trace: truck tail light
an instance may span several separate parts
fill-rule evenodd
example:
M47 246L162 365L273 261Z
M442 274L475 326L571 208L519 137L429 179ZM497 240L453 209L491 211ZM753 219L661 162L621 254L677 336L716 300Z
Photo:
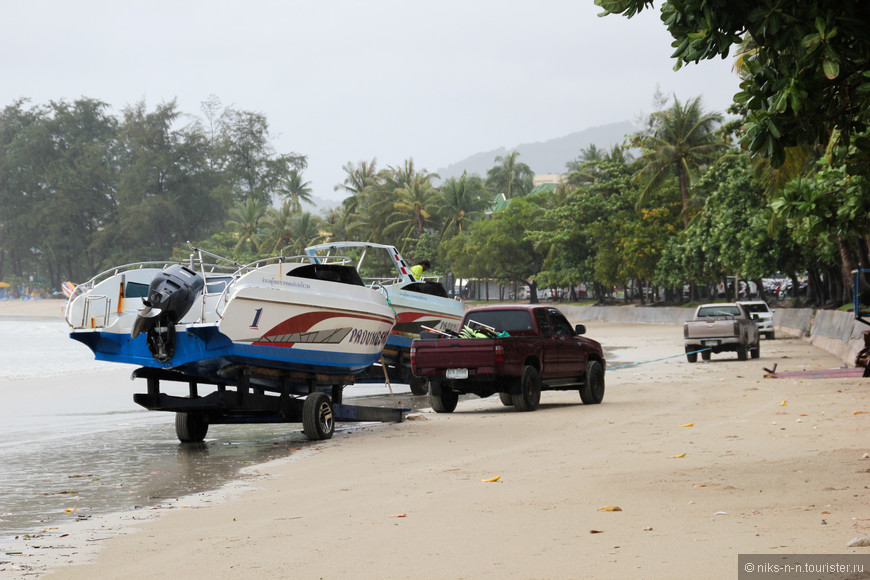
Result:
M739 325L735 320L734 325L734 334L737 335L739 334Z
M505 354L504 347L500 345L495 345L495 359L496 363L503 363L505 360Z
M684 324L684 338L688 338L688 325L686 324Z
M412 367L415 363L416 355L416 348L412 347L410 351L410 360Z

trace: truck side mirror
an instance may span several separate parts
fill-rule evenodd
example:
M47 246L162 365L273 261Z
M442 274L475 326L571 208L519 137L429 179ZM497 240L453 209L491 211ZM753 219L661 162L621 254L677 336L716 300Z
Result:
M582 335L586 333L586 329L585 325L581 324L577 324L575 327L575 333L578 335Z

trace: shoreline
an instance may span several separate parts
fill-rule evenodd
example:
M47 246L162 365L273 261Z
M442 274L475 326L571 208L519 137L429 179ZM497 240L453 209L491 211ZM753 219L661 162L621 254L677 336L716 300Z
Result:
M62 299L44 298L42 299L15 300L13 299L0 301L0 319L5 318L31 318L38 317L63 319L66 300Z
M868 425L867 383L859 379L763 379L763 368L777 362L781 370L840 367L840 360L799 338L762 341L761 359L741 362L726 354L715 355L710 363L688 364L683 356L608 372L606 400L600 405L581 405L576 392L544 392L539 410L524 414L501 406L496 397L463 401L454 414L421 413L413 420L361 429L311 446L312 454L258 465L255 479L242 478L242 493L207 498L202 507L162 509L155 519L134 511L128 527L94 532L101 549L89 558L71 548L48 548L59 557L48 563L51 578L124 577L147 569L152 576L174 577L182 574L223 578L251 575L340 578L417 577L445 578L468 577L734 577L739 553L870 553L867 548L847 548L852 537L870 535ZM587 322L588 335L619 353L621 361L643 362L681 352L682 336L678 325ZM56 543L89 542L79 530ZM600 511L607 505L621 506L621 512ZM25 564L32 558L22 555L14 563Z

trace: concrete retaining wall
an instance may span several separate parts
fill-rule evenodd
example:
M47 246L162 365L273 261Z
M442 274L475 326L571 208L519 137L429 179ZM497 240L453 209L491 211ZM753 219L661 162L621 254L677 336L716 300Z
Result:
M864 347L863 335L864 331L870 331L870 326L857 321L852 312L806 309L808 308L775 308L774 313L774 321L777 333L806 338L812 344L835 355L850 366L854 365L856 353ZM678 324L692 318L694 310L689 308L664 307L616 306L569 306L558 306L572 322L581 322L591 320L659 324Z

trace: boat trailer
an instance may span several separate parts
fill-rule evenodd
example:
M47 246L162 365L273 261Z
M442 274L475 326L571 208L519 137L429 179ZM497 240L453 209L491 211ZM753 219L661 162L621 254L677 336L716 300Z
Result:
M134 402L150 410L176 412L176 434L182 443L203 441L211 424L281 423L302 423L304 435L310 440L324 440L332 437L336 421L355 422L402 422L409 409L342 404L343 388L354 383L354 375L325 375L310 373L288 372L271 369L239 365L226 382L202 378L167 369L141 367L132 372L131 378L145 378L148 392L134 394ZM160 381L188 383L188 396L178 396L161 392ZM258 380L281 385L280 391L273 392L257 385ZM306 386L308 395L291 394L291 385L298 387L301 382ZM204 395L200 393L200 385L211 385L215 389Z

